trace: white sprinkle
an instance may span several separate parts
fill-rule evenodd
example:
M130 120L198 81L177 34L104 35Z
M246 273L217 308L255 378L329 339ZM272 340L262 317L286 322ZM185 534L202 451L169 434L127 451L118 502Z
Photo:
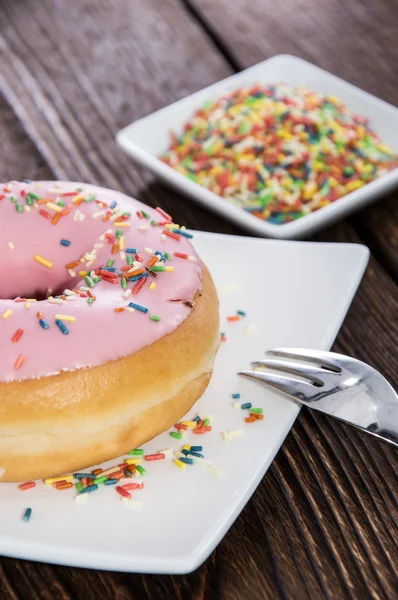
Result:
M25 205L24 208L25 211L29 213L30 211L31 213L31 207L29 205Z
M7 245L8 245L9 250L12 251L15 247L16 246L12 243L14 242L9 241Z
M58 194L60 190L55 187L52 188L49 188L48 191L50 193ZM61 199L59 198L59 197L55 199L57 200Z
M241 437L243 434L243 429L240 428L238 429L222 432L221 435L224 441L228 441Z
M60 298L55 298L51 296L47 298L47 301L52 304L62 304L63 302L64 301Z
M121 260L125 260L126 258L126 253L123 251L121 251L120 254L120 258Z
M154 266L158 267L161 266L165 266L163 262L161 261L157 261L159 262L156 262Z
M132 478L131 476L129 477L125 477L121 478L118 482L119 487L120 486L128 484L132 482ZM134 482L135 484L135 481Z
M166 449L157 450L158 455L160 453L164 454L167 459L173 455L173 449L171 448L164 448Z
M80 209L77 209L74 214L73 217L73 221L77 222L79 218L80 212L81 212Z
M85 220L86 219L86 215L84 213L80 213L79 216L79 220L80 222Z
M106 212L107 211L99 211L95 213L93 213L92 217L93 219L97 219L103 216L105 216ZM102 240L106 237L105 236L104 234L98 239Z
M73 269L68 269L68 273L71 277L75 277L76 275L75 271L71 270Z
M95 245L94 243L94 247L95 249L99 249L103 248L104 245L101 243L96 243Z
M39 210L40 206L39 208L39 205L36 200L35 200L33 205L36 210Z
M245 328L245 332L248 334L252 334L255 333L256 329L256 326L253 324L252 324Z
M219 294L222 295L230 293L237 290L238 288L236 281L221 287L219 290Z
M148 229L148 225L140 225L138 228L139 231L147 231Z
M110 218L109 221L113 221L117 220L120 216L121 209L114 209L114 213L113 214Z
M83 504L87 502L89 494L85 493L81 494L77 494L74 498L76 503L79 504Z
M69 289L65 289L63 293L65 296L69 296L74 295L74 292L73 291Z
M218 467L213 464L209 464L211 465L208 465L209 472L210 470L212 474L218 477L222 476L222 471Z
M161 234L160 239L162 241L166 240L166 236L165 234Z
M138 268L142 266L142 263L138 261L133 261L133 265L131 265L135 268Z
M143 504L143 503L139 501L133 500L127 499L129 498L122 497L121 501L126 507L132 510L142 510Z
M123 294L123 298L127 299L132 293L132 290L131 289L127 289Z
M81 291L86 292L90 289L88 288L90 287L82 286L80 288Z
M75 295L71 296L68 296L64 299L67 301L73 301L77 298L76 297Z
M153 250L150 248L146 247L145 246L144 251L149 254L153 254Z
M92 260L90 260L90 261L86 263L86 267L91 267L91 265L92 265L94 261Z
M238 401L240 402L236 402L232 403L232 407L235 409L240 409L242 405L242 402Z
M135 312L135 309L132 307L129 306L125 307L127 311L131 312L131 313Z
M196 262L197 260L195 256L188 256L188 260L192 262Z
M91 254L86 254L85 257L85 261L94 261L97 257L96 258L96 253L89 253Z

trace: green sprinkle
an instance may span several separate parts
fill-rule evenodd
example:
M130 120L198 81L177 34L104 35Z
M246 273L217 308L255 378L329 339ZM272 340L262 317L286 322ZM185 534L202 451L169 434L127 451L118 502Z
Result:
M90 276L86 275L84 279L87 285L91 288L95 287L95 285L93 280Z
M18 213L22 213L23 211L23 207L20 203L16 203L15 206Z
M33 192L29 192L27 195L27 197L29 197L34 200L39 200L40 198L41 197L37 194Z
M117 231L116 229L116 234L115 234L117 239L118 239L123 236L123 234L122 230L118 229Z
M150 215L144 211L142 210L141 209L141 213L144 217L145 218L149 219L150 217Z
M127 217L131 217L131 212L123 212L122 215L123 216Z
M83 489L83 485L79 480L79 482L75 484L75 487L78 493L80 493Z
M101 277L94 277L93 280L94 283L97 283L101 281Z
M121 280L121 286L124 290L125 289L128 287L127 281L125 277L122 277Z
M10 198L11 202L16 203L17 203L17 199L16 197L12 195L11 197L10 195Z
M94 299L89 297L87 300L87 303L92 304L94 301Z
M57 205L61 207L65 207L65 203L61 200L60 199L57 203Z
M108 268L112 267L115 261L114 259L109 259L106 264L106 267L110 267Z
M210 424L210 420L209 418L205 418L203 422L203 426L208 426Z
M133 263L133 259L131 255L129 254L128 253L126 257L127 263L128 265L132 265Z
M128 455L135 456L143 456L145 452L144 449L140 449L140 448L138 449L134 449L128 452Z
M162 319L158 316L153 314L150 315L150 320L158 322Z
M28 195L26 198L26 204L30 206L33 204L33 199Z
M182 439L182 435L180 433L173 431L171 433L170 431L170 436L176 439Z
M172 257L169 252L164 252L164 255L167 260L172 260Z
M166 271L166 267L162 266L152 266L154 267L150 267L151 271L156 272L162 272Z
M261 408L251 408L250 411L252 413L259 414L263 414L263 409Z
M100 476L95 478L95 482L98 486L99 485L105 482L108 478L106 475L104 476Z
M147 472L145 468L140 465L136 465L136 469L140 474L142 476L146 476L147 474Z
M85 189L81 187L77 188L76 189L77 192L81 192Z
M95 195L90 195L85 198L85 202L88 203L93 201L97 198L96 197Z
M157 221L155 220L151 220L150 223L152 226L157 226Z

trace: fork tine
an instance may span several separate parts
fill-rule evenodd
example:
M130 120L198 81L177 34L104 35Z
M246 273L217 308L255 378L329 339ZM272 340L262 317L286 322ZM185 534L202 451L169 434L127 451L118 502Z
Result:
M338 354L319 350L298 348L275 348L265 353L274 356L279 356L285 358L290 358L309 361L323 366L332 371L341 372L347 357Z
M309 379L321 386L324 384L322 376L326 374L326 371L319 367L312 366L301 363L295 361L276 358L272 358L268 359L264 359L252 362L253 367L260 366L286 372Z
M250 371L243 371L238 374L269 385L287 394L303 404L307 404L307 399L314 395L314 394L318 388L308 383L290 377L286 377L279 375L270 374L262 372Z

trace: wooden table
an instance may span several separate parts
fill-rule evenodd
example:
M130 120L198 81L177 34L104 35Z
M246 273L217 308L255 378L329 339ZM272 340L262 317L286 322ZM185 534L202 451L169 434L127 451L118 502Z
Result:
M1 180L58 178L96 183L125 191L151 205L159 204L192 228L239 234L240 230L156 183L149 173L136 167L117 147L114 140L116 131L130 122L252 64L278 53L291 53L303 57L394 104L398 104L397 62L398 10L393 0L291 0L277 1L246 0L4 0L0 3L3 100L1 106ZM89 599L243 599L398 598L397 559L397 453L392 449L341 424L303 410L267 475L242 514L207 562L194 573L185 577L146 576L83 570L9 559L0 559L0 598L10 600L36 598ZM317 240L365 243L373 250L369 268L333 349L348 354L370 363L397 386L397 289L398 195L394 195L318 235Z

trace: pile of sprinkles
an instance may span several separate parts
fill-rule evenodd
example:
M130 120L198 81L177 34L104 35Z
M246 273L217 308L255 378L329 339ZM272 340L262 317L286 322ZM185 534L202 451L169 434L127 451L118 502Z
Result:
M36 212L47 221L50 228L69 218L76 223L90 218L104 222L104 230L93 245L89 246L83 255L77 255L75 260L65 263L65 272L72 278L80 277L84 285L67 289L55 296L50 288L47 292L47 304L59 305L59 312L50 318L46 313L46 304L40 301L40 311L32 311L32 317L36 316L38 325L44 332L55 326L64 337L71 334L77 317L68 313L68 305L76 299L84 299L89 306L96 302L95 288L101 282L120 288L120 304L111 308L115 313L136 312L155 324L162 320L162 315L153 313L150 308L139 301L141 291L145 286L156 295L156 286L170 273L179 268L180 261L197 262L196 256L178 251L178 244L183 238L192 239L192 235L185 227L174 223L172 217L161 208L156 208L157 218L153 218L144 210L137 210L132 221L132 213L122 209L116 200L108 202L81 187L65 192L61 183L55 183L47 192L56 198L49 198L41 192L42 184L35 184L32 192L32 180L25 179L26 188L16 190L13 182L4 186L0 194L0 204L10 202L21 217L26 213ZM137 239L141 243L135 247L127 247L124 232L131 229L138 219L137 232L146 231L150 228L158 229L160 242L172 238L175 252L169 252L145 246L138 234ZM16 323L15 332L9 341L16 345L14 369L21 372L29 357L17 352L18 344L25 331ZM35 253L33 241L31 259L46 271L54 268L53 257ZM16 297L14 303L23 303L28 310L37 302L37 298L26 298ZM73 249L72 240L59 236L59 246ZM98 253L108 251L108 257L98 267ZM13 318L13 309L9 308L0 315L2 319ZM195 306L194 301L181 299L182 303L191 309ZM9 251L15 251L15 240L8 240L7 245ZM98 210L88 212L84 209L88 204L97 206Z
M398 167L398 157L378 136L370 127L368 119L355 114L335 96L316 92L304 86L293 88L283 83L269 85L257 84L232 90L204 103L185 125L181 136L172 133L169 149L160 158L174 169L264 221L276 224L287 223L322 208Z

